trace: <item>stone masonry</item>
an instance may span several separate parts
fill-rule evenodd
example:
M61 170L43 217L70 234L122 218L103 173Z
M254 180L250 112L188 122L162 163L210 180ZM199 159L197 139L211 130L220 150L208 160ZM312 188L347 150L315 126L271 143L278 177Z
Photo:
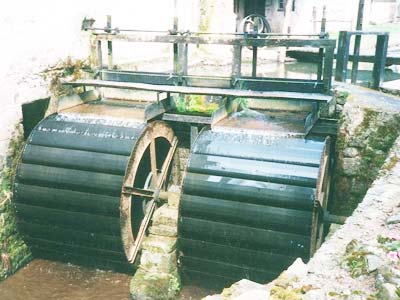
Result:
M151 225L149 228L149 234L143 241L139 267L131 281L131 298L134 300L171 300L175 298L180 289L180 279L177 268L177 232L178 210L180 191L177 186L171 186L168 191L168 203L164 204L155 211L153 216Z

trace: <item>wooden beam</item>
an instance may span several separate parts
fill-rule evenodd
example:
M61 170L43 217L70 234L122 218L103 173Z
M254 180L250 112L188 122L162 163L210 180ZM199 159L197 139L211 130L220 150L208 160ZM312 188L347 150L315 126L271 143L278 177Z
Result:
M111 40L133 42L139 42L143 43L145 42L183 44L210 44L233 45L237 45L249 47L255 46L256 47L311 47L324 48L335 47L336 41L332 39L312 39L290 38L279 37L257 38L250 38L213 35L203 36L181 35L162 35L136 34L138 35L128 34L100 33L94 33L96 40Z
M355 37L355 41L353 55L352 73L351 76L351 83L355 84L357 80L358 70L359 59L361 40L361 35L356 35ZM363 22L364 4L364 0L359 0L359 3L357 20L356 31L361 31L363 26Z
M351 34L348 33L350 32L344 31L340 31L339 35L338 48L336 67L335 80L343 82L345 82L347 78L347 69L349 58L349 51Z
M202 87L177 86L167 85L157 85L141 83L105 81L99 80L78 80L70 82L63 81L62 84L75 87L86 86L127 89L138 90L158 91L163 92L187 94L207 95L239 97L244 98L264 98L277 99L300 100L304 100L324 102L329 102L332 100L332 96L324 94L316 93L285 92L275 91L257 91L233 89L212 88ZM324 74L328 77L329 70Z
M164 114L163 115L162 120L166 121L181 122L197 124L201 124L205 125L213 123L212 122L212 118L210 117L200 116L186 115L180 114L166 113Z
M389 35L385 34L383 35L378 35L377 38L376 48L375 61L372 74L373 77L373 81L372 88L378 90L383 80L384 71L386 63L386 59L388 46Z

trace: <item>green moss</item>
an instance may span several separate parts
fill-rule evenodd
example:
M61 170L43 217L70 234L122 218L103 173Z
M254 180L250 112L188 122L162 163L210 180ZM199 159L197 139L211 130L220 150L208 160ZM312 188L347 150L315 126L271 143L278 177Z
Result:
M176 110L180 113L200 115L205 115L210 116L213 112L217 110L219 106L217 103L211 103L207 101L207 96L201 95L185 95L179 97L175 100Z
M174 300L180 289L181 285L180 278L177 271L170 274L150 274L140 269L135 273L135 274L131 282L131 294L133 299L143 299L166 300Z
M395 155L390 157L387 163L386 162L382 168L383 169L387 171L391 171L397 164L400 160L400 158L397 156Z
M94 71L92 70L88 61L79 59L75 60L69 57L65 60L59 61L56 65L48 68L41 73L42 77L50 82L50 89L51 93L57 97L69 94L71 89L67 87L62 86L61 79L68 78L72 80L76 80L84 77L84 74L89 74L93 75Z
M25 144L23 138L23 134L16 129L17 134L14 135L9 144L8 155L11 159L8 166L3 169L1 175L1 189L0 194L5 194L3 193L11 192L18 164L20 158Z
M24 145L23 135L21 131L17 130L21 127L17 127L9 144L7 167L3 169L0 194L0 252L2 259L0 262L0 281L6 278L17 271L21 267L28 263L32 258L30 251L26 245L18 234L17 226L15 216L14 206L12 200L12 189L14 180L17 170L18 163L22 153Z
M301 300L303 299L301 291L300 291L296 289L283 288L278 286L274 286L273 288L272 286L270 293L270 298L268 299L275 300Z
M343 129L337 138L336 149L336 154L339 161L343 158L342 153L350 145L358 149L361 159L361 163L354 175L348 176L342 168L342 164L337 164L335 184L335 199L337 199L332 208L334 212L339 214L350 215L361 201L369 187L377 177L379 172L382 168L391 170L398 160L395 156L384 166L388 154L400 132L400 116L377 111L367 108L363 114L363 120L350 137ZM346 128L346 123L352 120L346 120L342 123L342 127Z
M354 278L358 277L362 275L368 274L368 264L366 256L371 253L367 251L361 246L360 246L356 240L353 240L347 245L344 260L349 270L350 275Z

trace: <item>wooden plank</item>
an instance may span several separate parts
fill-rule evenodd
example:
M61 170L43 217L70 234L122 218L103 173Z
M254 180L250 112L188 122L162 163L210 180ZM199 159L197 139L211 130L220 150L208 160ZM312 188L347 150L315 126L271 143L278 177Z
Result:
M291 50L287 51L287 56L297 59L298 61L309 62L313 62L315 63L319 61L319 56L318 52L306 50ZM386 66L395 65L400 65L400 55L396 53L391 53L389 50L386 61ZM366 54L364 55L359 55L359 57L358 61L360 62L373 63L375 62L375 58L374 54ZM353 61L354 57L352 54L349 54L349 61ZM335 55L335 59L337 57L336 53Z
M336 41L332 39L310 39L277 37L259 38L247 38L234 36L208 35L197 36L191 35L172 35L128 34L93 33L97 40L123 41L132 42L138 42L142 43L147 42L181 44L210 44L233 45L247 46L264 47L313 47L320 48L335 47Z
M372 31L361 31L355 30L357 31L347 31L348 34L353 35L383 35L388 34L388 32Z
M211 117L211 123L212 127L214 125L234 112L236 112L239 106L239 99L232 99L228 98L225 103L225 104L221 106L215 111L213 113Z
M152 119L172 109L169 98L168 97L165 99L161 100L157 102L152 103L146 106L145 111L145 118L147 121Z
M187 76L188 74L188 44L179 44L178 47L178 60L179 60L177 73L183 76Z
M329 92L331 88L333 71L334 50L334 49L335 48L327 48L325 51L324 65L323 70L323 79L325 92Z
M258 50L257 52L258 48L257 47L253 47L253 50L252 55L253 53L252 62L252 77L257 77L257 64L258 54Z
M235 78L241 77L241 73L242 55L242 47L239 45L237 45L233 47L233 60L232 67L232 77Z
M99 40L97 42L97 57L98 61L97 62L98 66L97 66L100 70L103 69L103 65L102 48L102 42L103 41Z
M355 36L355 40L353 56L354 56L352 67L351 82L352 84L356 84L357 80L358 70L359 59L361 40L361 35L359 34ZM357 20L356 31L361 31L363 26L363 22L364 4L364 0L359 0L359 3Z
M198 128L199 127L191 125L193 126L190 126L190 143L191 149L193 145L197 138L199 134Z
M338 51L337 56L336 69L335 80L345 82L347 78L347 68L349 57L350 38L351 36L345 31L341 31L339 34Z
M110 40L107 41L108 55L108 69L113 69L113 50L112 41ZM111 17L109 14L107 17L107 28L111 28Z
M385 68L388 45L389 36L387 34L385 35L378 35L377 38L376 48L375 61L372 74L373 78L372 88L378 90L380 86L383 81L384 70Z
M188 115L175 114L169 113L165 113L162 118L164 121L168 121L183 122L197 124L210 124L213 122L212 121L211 117L198 116Z
M69 85L74 87L87 86L129 89L144 90L186 94L210 95L221 96L228 96L246 98L263 98L278 99L301 100L305 100L323 102L329 102L332 100L332 96L326 94L314 93L287 92L273 91L256 91L232 89L206 88L182 86L156 85L140 83L124 82L119 82L96 80L76 80L78 81L67 82L65 81L61 82L65 85ZM326 71L326 75L330 72Z

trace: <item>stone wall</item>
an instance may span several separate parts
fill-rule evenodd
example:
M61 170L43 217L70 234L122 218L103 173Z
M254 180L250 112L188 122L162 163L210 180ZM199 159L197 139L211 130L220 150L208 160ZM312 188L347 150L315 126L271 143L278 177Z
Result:
M143 241L139 267L131 281L131 288L130 290L132 299L137 300L171 300L176 299L176 296L180 289L180 279L177 268L177 232L178 210L180 191L177 186L171 186L168 192L168 202L159 207L154 213L149 230L149 235L145 237Z
M374 105L373 96L383 97L382 95L377 93L368 94L362 89L354 89L349 93L341 93L347 95L347 101L343 108L340 129L338 135L336 146L336 161L334 195L334 201L331 208L333 212L339 214L350 215L363 198L369 187L375 179L387 156L389 150L392 146L400 131L400 117L398 108L393 110L388 108ZM388 97L384 97L387 100L396 98Z

